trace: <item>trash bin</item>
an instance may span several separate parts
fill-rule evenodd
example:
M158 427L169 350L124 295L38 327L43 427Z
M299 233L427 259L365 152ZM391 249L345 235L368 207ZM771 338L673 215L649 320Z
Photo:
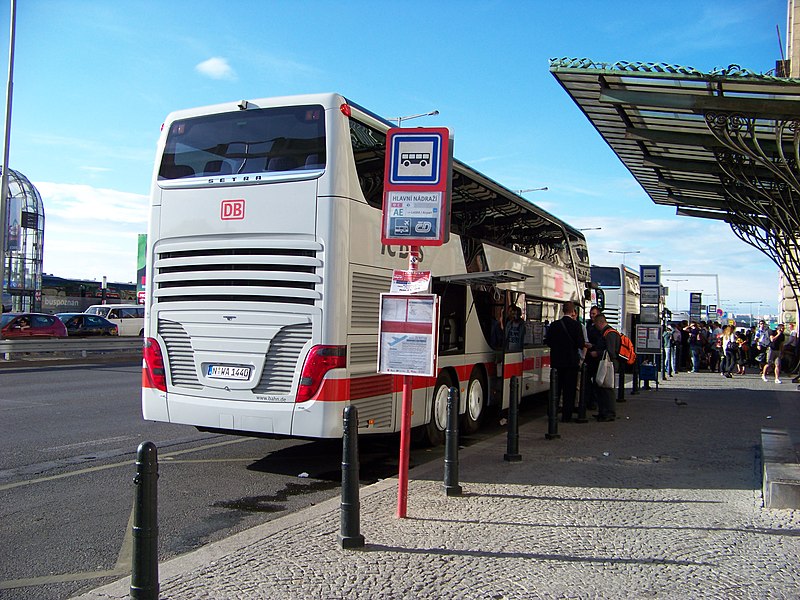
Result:
M649 381L656 381L656 387L658 387L657 370L656 365L652 364L641 364L639 367L639 378L641 383L649 383ZM649 389L649 384L644 387Z

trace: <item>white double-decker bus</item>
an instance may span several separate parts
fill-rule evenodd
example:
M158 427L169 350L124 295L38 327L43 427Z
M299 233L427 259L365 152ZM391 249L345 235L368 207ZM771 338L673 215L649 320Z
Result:
M171 113L163 127L154 175L148 243L143 406L144 419L192 425L201 429L255 435L325 438L341 436L343 407L357 405L360 433L386 433L399 431L402 377L377 374L379 293L389 291L393 269L408 268L408 248L380 244L386 132L392 124L334 93L243 101ZM509 377L523 375L523 395L548 389L550 351L542 344L547 323L560 316L558 304L566 300L582 301L589 276L588 255L583 234L457 160L453 171L451 237L444 246L423 248L419 269L433 272L433 291L441 296L437 378L414 378L412 426L432 444L443 440L448 386L460 388L462 427L474 431L489 406L507 406ZM522 308L527 327L524 351L505 354L490 344L494 319L501 319L511 303Z
M636 315L640 315L640 280L639 273L630 267L621 264L614 267L591 265L591 278L593 283L603 291L604 301L603 312L610 324L630 337L634 335Z

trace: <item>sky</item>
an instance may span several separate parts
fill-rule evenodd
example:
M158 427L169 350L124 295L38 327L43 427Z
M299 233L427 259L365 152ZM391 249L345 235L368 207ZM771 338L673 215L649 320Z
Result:
M787 0L555 2L532 0L410 0L406 2L363 1L281 0L241 3L200 0L23 0L17 6L13 104L9 166L29 177L42 195L45 212L44 272L64 277L126 282L135 281L138 234L146 232L156 144L164 117L172 111L235 100L334 91L386 118L438 110L440 115L407 122L408 126L445 126L453 130L455 156L511 190L548 187L524 196L567 222L586 231L592 264L619 264L622 251L640 251L626 256L626 265L660 264L665 280L673 273L689 273L687 281L670 283L669 309L687 310L689 291L703 292L703 302L743 313L777 311L778 269L766 256L736 238L725 223L676 216L674 208L655 205L549 72L549 58L579 57L601 62L632 61L673 63L706 71L734 63L759 73L771 70L781 55L776 25L785 41ZM8 64L10 7L0 4L0 62ZM694 274L718 274L721 299L716 297L716 279Z

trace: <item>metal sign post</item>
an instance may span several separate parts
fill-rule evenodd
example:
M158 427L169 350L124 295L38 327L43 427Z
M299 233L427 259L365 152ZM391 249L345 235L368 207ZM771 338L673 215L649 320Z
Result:
M391 128L387 133L381 241L387 245L397 244L410 246L407 282L397 283L419 293L423 286L416 287L416 276L420 259L420 246L440 246L448 241L450 226L450 201L452 181L452 138L447 128L398 128ZM383 313L379 352L379 372L403 373L400 451L399 461L397 518L405 518L407 514L408 470L414 374L436 376L436 337L438 322L438 297L428 296L434 318L430 326L430 333L422 334L422 315L427 314L427 304L417 303L420 315L412 319L414 326L405 328L409 336L395 335L390 345L384 342ZM424 352L426 358L430 358L430 373L421 372L422 347L427 348L430 343L430 357ZM403 369L399 371L387 362Z
M407 517L408 476L410 445L410 438L413 391L413 376L404 374L402 388L401 430L399 458L397 518L403 518ZM418 267L419 251L419 246L411 246L409 254L409 271L416 271Z

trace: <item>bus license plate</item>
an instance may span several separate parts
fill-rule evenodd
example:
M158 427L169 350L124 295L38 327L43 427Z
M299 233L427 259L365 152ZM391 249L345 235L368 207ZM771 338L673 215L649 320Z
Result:
M211 378L233 380L248 380L250 377L250 367L243 367L227 365L208 365L207 377Z

